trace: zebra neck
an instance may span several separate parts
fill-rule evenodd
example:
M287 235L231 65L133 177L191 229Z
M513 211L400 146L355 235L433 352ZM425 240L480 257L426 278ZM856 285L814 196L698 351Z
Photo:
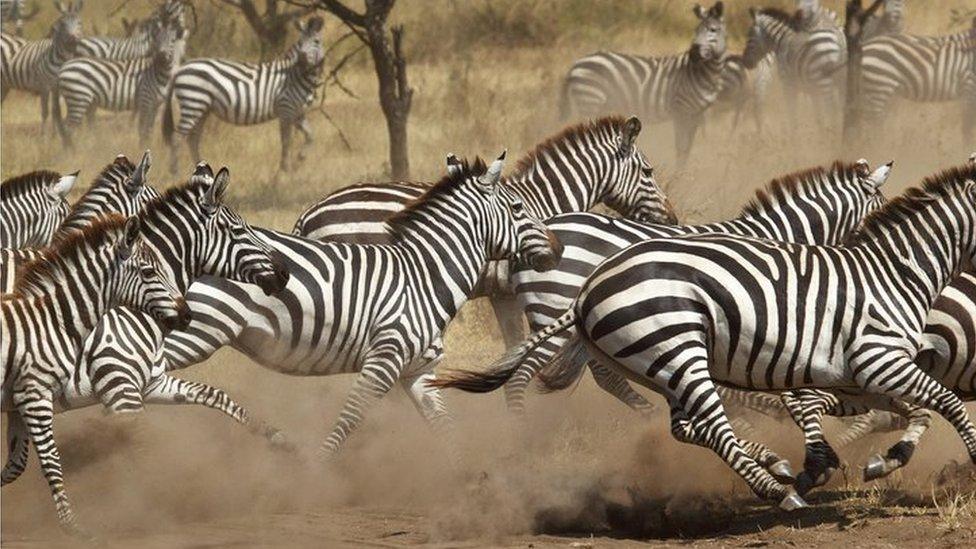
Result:
M34 301L39 310L55 327L58 331L66 336L76 345L80 344L91 332L104 314L109 309L103 281L91 280L87 285L78 285L61 277L56 286Z
M433 238L424 238L414 234L400 242L399 247L407 254L406 261L407 268L413 270L411 278L417 281L423 286L421 295L431 296L433 300L437 302L436 315L432 315L431 320L442 328L452 319L463 304L469 299L488 261L483 244L475 241L464 233L453 232L453 239L442 228L438 235L432 234Z
M591 157L591 162L582 161L570 167L563 158L555 158L546 153L545 158L538 158L519 175L507 179L504 184L522 198L528 211L541 221L563 213L588 211L600 201L606 191L605 182L609 180L605 169L608 163L605 158L594 158L594 151L579 151L580 156L584 155ZM560 172L571 168L576 177L561 176Z

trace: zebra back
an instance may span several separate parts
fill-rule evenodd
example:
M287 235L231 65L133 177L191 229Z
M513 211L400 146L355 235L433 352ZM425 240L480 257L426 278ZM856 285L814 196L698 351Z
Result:
M50 242L55 232L68 215L69 207L66 198L77 178L78 172L62 176L56 172L44 170L29 173L5 180L0 187L0 248L44 247Z
M81 37L80 3L73 3L67 8L57 4L61 14L51 27L50 38L34 41L26 41L22 44L10 42L5 44L5 49L11 53L8 64L2 72L4 88L20 89L36 93L45 93L56 84L57 73L63 63L74 57Z

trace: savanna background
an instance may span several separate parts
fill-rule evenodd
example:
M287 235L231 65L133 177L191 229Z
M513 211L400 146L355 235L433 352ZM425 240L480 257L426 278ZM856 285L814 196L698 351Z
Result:
M93 408L57 416L56 426L68 485L80 521L112 546L500 546L625 546L641 541L745 546L822 544L936 546L976 544L976 495L936 486L933 478L949 460L965 460L963 445L940 419L907 469L880 483L861 485L858 466L870 452L887 447L896 436L874 437L841 455L852 467L809 498L813 509L788 516L759 503L711 452L672 441L664 412L646 424L585 379L573 394L530 395L528 420L519 423L507 414L500 394L480 398L451 393L448 401L458 421L465 467L452 470L442 445L397 390L379 404L336 463L326 466L313 453L331 426L354 377L292 378L267 371L229 350L209 361L180 374L221 386L244 405L282 428L299 447L298 455L277 453L220 414L197 407L151 408L137 419L112 418ZM563 126L557 111L560 80L574 59L602 48L652 55L686 50L697 22L686 0L399 0L390 22L404 25L409 82L415 90L409 125L411 178L430 182L443 173L444 154L494 156L505 147L514 159ZM896 160L887 191L890 197L936 169L962 162L976 144L961 143L958 104L900 105L854 149L840 148L840 113L826 132L804 102L799 112L786 112L775 89L760 133L747 112L735 130L729 113L710 115L683 172L676 172L671 124L645 125L639 142L684 222L718 220L733 216L758 187L777 175L839 159L867 158L871 164ZM204 160L231 168L230 202L253 224L288 231L304 207L342 185L388 178L388 140L371 59L365 50L355 55L321 91L309 119L316 140L308 160L288 173L277 173L279 145L277 124L240 128L209 120L203 143ZM12 92L0 110L0 175L5 178L38 168L83 172L76 193L117 153L140 157L134 117L101 112L92 128L79 130L77 150L64 151L55 136L40 133L38 98ZM58 531L48 490L33 456L26 474L2 492L2 542L11 548L72 545ZM258 60L263 50L239 12L216 1L197 0L187 55ZM447 332L447 367L475 368L489 363L504 347L486 302L468 304ZM155 7L151 0L88 0L82 14L86 34L122 35L122 18L142 18ZM950 10L976 8L972 0L907 1L907 31L924 35L951 32ZM751 6L792 6L784 0L727 0L730 52L742 52ZM802 462L801 436L795 429L757 419L766 440L798 467ZM177 180L166 173L168 154L156 125L153 135L152 183L160 189ZM24 28L28 38L44 37L56 11L41 1L42 13ZM359 46L353 37L330 51L325 70ZM327 15L324 38L327 45L347 31L337 19ZM842 15L842 1L823 1ZM193 169L184 150L184 174Z

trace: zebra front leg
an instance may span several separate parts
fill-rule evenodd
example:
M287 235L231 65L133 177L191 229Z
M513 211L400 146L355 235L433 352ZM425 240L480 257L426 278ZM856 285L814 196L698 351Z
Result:
M56 507L60 527L66 532L72 535L87 536L78 526L66 491L59 453L54 437L53 428L53 398L48 389L35 387L16 390L13 395L14 404L24 422L29 437L36 450L43 473L51 491Z
M304 142L297 155L298 162L302 163L306 160L307 154L307 150L310 149L313 143L313 139L310 127L306 117L303 116L296 125L296 128L303 134Z
M281 119L279 121L281 148L281 154L279 166L280 171L287 172L289 168L288 158L290 150L292 134L292 122Z
M686 165L695 136L703 118L701 113L691 115L679 116L674 119L675 142L677 153L677 163L679 169L683 169Z
M12 411L7 414L8 421L7 438L8 458L0 476L0 485L6 485L18 479L25 469L29 455L30 444L27 429L18 411Z
M911 358L898 351L886 354L882 354L873 359L871 363L859 366L854 364L855 380L867 393L889 396L895 404L902 401L937 412L953 425L965 445L971 461L976 465L976 427L970 419L964 404L958 396L920 369ZM922 417L913 413L910 417L910 430L919 437L927 426Z
M288 451L294 451L295 447L279 429L262 420L253 420L251 414L227 395L223 390L203 383L187 381L163 374L152 381L147 387L144 394L145 402L152 404L166 404L170 405L191 404L199 405L219 411L246 427L250 433L259 435L268 440L272 447Z
M42 120L41 129L41 135L44 136L47 132L47 124L49 116L49 99L50 95L48 91L42 91L39 96Z
M648 418L656 411L656 407L633 389L625 378L593 360L587 364L598 386L622 402L643 417Z
M839 457L825 439L822 427L822 419L824 414L838 405L839 400L835 395L819 391L796 390L782 394L782 401L793 420L803 430L805 449L804 471L798 475L794 486L798 494L804 495L813 488L825 485L840 465Z
M375 347L370 351L364 361L362 369L341 411L334 427L323 443L320 449L324 459L330 460L336 457L344 443L353 431L359 427L367 411L381 398L386 395L399 378L403 363L402 355L398 341L394 340Z

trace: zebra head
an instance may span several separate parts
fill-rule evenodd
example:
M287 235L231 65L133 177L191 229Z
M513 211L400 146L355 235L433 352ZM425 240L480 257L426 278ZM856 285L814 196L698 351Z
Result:
M151 154L149 150L146 150L139 163L127 178L123 180L122 185L126 195L127 201L126 206L120 209L120 213L127 215L133 215L139 211L144 205L157 196L157 194L148 184L148 175L151 168Z
M635 143L641 130L641 121L636 117L632 117L618 125L619 133L612 145L615 149L612 155L607 186L602 199L605 204L626 218L650 223L677 224L677 218L666 195L656 182L652 167L643 153Z
M183 46L183 41L177 28L168 24L153 22L151 25L151 53L153 60L157 67L165 73L170 71L177 65L182 54Z
M724 10L723 2L719 1L706 11L701 5L696 5L693 10L700 21L695 33L691 48L692 59L696 60L718 62L724 57L726 50L726 29L723 16Z
M143 311L159 322L167 329L178 329L185 328L191 320L190 310L171 276L164 274L170 271L163 268L159 256L141 240L139 217L132 217L126 222L122 238L115 247L114 254L119 267L115 270L115 277L110 283L110 306L126 306Z
M795 33L794 26L798 24L789 14L772 8L760 9L750 6L749 11L752 22L748 30L746 46L742 56L744 65L750 70L755 68L764 57L774 52L782 39Z
M298 66L302 74L320 78L324 63L324 49L322 44L321 33L323 26L323 21L321 17L314 16L305 21L295 23L301 35L295 46Z
M60 15L53 25L50 32L50 37L53 41L56 48L65 54L69 55L73 55L81 39L82 33L80 14L83 4L81 0L66 5L59 1L54 4Z
M490 165L485 173L476 177L476 185L480 192L484 194L501 220L499 230L491 231L497 235L494 239L489 236L488 251L490 259L503 259L513 257L528 264L536 271L546 271L555 267L560 260L563 248L556 237L545 224L528 213L521 197L511 190L499 184L506 155L505 151Z
M199 249L203 256L200 266L202 273L257 285L267 295L273 295L284 289L289 279L289 272L280 254L272 249L238 213L223 203L223 197L229 183L229 170L223 166L214 177L209 165L199 164L191 179L191 185L196 182L198 213L200 225L203 229L199 235L201 241Z

